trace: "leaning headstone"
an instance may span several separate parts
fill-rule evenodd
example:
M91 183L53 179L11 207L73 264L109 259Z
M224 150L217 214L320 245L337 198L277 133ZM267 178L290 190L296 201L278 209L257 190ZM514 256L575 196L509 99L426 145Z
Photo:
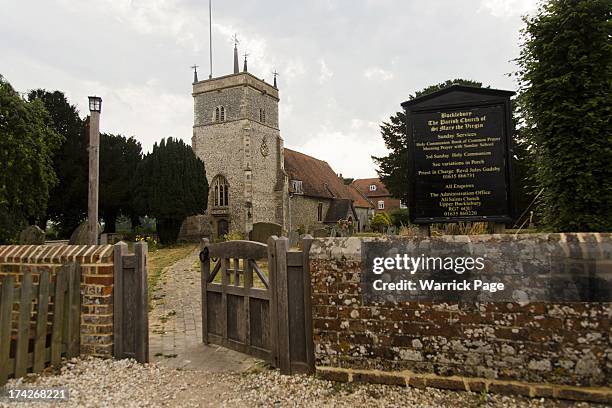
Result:
M42 229L35 225L33 225L26 228L20 232L19 237L19 243L22 244L41 245L45 243L45 233Z
M317 229L313 231L313 234L314 238L319 238L328 237L329 235L328 231L326 229L322 228L321 229Z
M69 241L69 245L88 245L88 222L84 221L78 226L72 234ZM102 227L98 222L98 233L102 233Z
M181 226L177 240L179 242L199 242L203 238L210 238L212 234L212 228L210 220L208 216L199 214L185 218Z
M291 231L288 235L289 243L290 247L296 247L300 241L300 236L298 232L296 231Z
M259 222L253 224L253 230L249 233L250 240L265 243L267 243L268 238L273 235L281 236L282 229L281 225L274 223Z

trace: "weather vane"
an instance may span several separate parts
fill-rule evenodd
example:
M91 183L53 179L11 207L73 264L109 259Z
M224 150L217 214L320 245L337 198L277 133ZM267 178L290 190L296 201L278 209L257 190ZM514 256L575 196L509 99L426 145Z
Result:
M239 40L238 39L237 34L234 34L232 38L234 42L235 47L239 44Z

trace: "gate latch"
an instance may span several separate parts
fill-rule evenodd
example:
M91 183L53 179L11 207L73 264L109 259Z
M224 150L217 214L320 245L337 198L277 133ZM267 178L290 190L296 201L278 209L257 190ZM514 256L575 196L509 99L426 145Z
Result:
M209 248L207 247L206 247L200 252L199 257L200 261L204 263L210 260L209 252Z

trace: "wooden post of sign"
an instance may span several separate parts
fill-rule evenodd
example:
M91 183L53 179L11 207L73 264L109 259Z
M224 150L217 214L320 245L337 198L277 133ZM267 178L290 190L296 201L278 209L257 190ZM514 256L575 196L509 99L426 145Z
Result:
M99 147L100 139L99 130L100 112L95 111L91 111L91 115L89 119L89 141L88 145L89 159L89 176L88 181L89 185L88 198L88 244L93 245L98 245L98 197L99 175Z

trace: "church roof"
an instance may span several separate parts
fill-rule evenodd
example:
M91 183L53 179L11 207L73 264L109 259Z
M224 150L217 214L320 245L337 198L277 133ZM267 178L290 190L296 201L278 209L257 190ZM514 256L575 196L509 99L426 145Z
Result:
M353 199L353 196L343 181L326 162L296 151L284 148L284 166L290 180L301 180L303 194L307 196L326 198L332 198Z

